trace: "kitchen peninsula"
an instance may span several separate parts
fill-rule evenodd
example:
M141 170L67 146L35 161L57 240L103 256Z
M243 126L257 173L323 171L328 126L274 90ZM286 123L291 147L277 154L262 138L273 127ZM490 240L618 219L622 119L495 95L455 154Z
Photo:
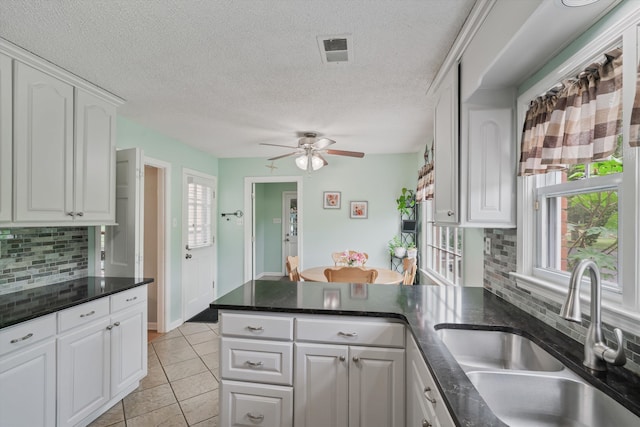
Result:
M640 415L640 377L623 368L611 366L606 374L593 374L582 367L583 346L577 342L482 288L372 285L329 283L297 283L254 280L248 282L213 302L210 307L221 310L221 330L223 343L221 347L221 369L223 385L225 381L224 365L225 315L262 316L284 324L287 318L336 319L344 318L347 326L352 319L373 320L384 319L405 325L407 330L407 349L412 335L445 404L454 426L499 426L504 425L492 412L439 337L436 330L442 327L493 330L512 332L528 338L558 359L586 381L610 396L635 414ZM221 416L224 421L227 408L221 395ZM284 325L281 330L290 329L293 337L293 323ZM229 336L241 336L239 331L230 331ZM286 337L280 336L272 339L283 341ZM273 383L273 380L254 380ZM296 385L290 381L295 393Z

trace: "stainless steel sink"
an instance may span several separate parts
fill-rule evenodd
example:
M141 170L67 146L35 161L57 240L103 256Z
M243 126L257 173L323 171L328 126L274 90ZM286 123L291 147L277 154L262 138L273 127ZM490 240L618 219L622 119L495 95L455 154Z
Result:
M466 373L469 378L496 416L507 424L519 427L542 426L640 426L640 419L604 393L589 385L569 379L550 376L530 375L521 373L476 371Z
M437 333L458 362L465 371L478 370L493 370L498 369L556 372L564 369L564 365L533 342L519 335L506 332L459 329L439 329Z

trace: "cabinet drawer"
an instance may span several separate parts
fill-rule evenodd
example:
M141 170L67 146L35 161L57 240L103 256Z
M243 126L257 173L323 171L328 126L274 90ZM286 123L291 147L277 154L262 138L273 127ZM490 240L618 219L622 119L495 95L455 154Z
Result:
M293 369L292 358L293 342L275 342L244 339L225 338L221 338L221 364L220 369L222 378L275 384L292 385L292 373Z
M97 300L64 310L58 313L58 331L63 332L84 324L88 324L94 320L109 314L109 298L102 298Z
M404 347L404 325L399 323L392 323L382 320L361 321L353 318L337 319L302 318L296 318L296 339L302 341L384 346L389 347Z
M237 382L222 380L220 390L221 398L220 409L220 427L242 427L256 425L267 427L289 427L293 425L293 391L292 387Z
M147 297L147 286L145 285L143 286L139 286L133 289L125 291L115 294L110 297L111 301L111 313L125 309L138 303L146 301Z
M258 338L264 338L280 340L293 340L293 318L286 316L269 316L246 313L228 312L221 312L220 317L220 330L222 335L227 336L232 336Z
M0 356L8 353L14 350L19 349L46 338L54 336L56 332L56 314L50 314L0 330Z

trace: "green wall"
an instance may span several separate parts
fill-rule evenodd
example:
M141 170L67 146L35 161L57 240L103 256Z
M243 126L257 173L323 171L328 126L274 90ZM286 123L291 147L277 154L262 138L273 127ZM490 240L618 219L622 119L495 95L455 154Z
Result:
M218 176L218 159L211 155L195 149L122 117L118 117L117 124L117 139L116 144L118 149L135 148L140 148L145 156L166 162L171 164L170 190L171 194L171 210L169 214L173 225L170 238L171 254L172 261L170 266L171 276L168 281L171 287L170 292L171 305L169 318L167 323L170 324L181 317L182 293L181 285L182 281L182 199L183 195L182 186L182 169L186 168L202 172L214 176Z
M272 172L265 166L269 163L262 158L219 159L219 212L232 212L238 209L244 210L243 194L245 177L278 176L303 176L301 200L297 201L303 213L301 228L303 235L302 268L332 264L331 253L348 249L363 251L369 254L369 265L385 267L389 265L387 242L398 233L400 225L399 215L395 207L395 201L402 187L416 188L418 167L415 153L405 154L367 155L362 159L333 156L328 156L329 166L309 174L296 168L293 159L283 159L275 163L278 168ZM218 248L219 282L218 295L222 295L244 283L244 226L232 221L218 221ZM368 219L349 219L349 203L353 200L370 202ZM324 191L340 191L342 195L342 209L322 209L322 195Z

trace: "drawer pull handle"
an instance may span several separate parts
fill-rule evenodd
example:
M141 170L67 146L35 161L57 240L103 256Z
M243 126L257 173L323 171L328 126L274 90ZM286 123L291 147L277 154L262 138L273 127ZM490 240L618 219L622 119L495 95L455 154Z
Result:
M340 331L339 330L338 335L345 337L356 337L359 335L355 332L344 332Z
M30 333L20 338L13 339L9 342L12 344L18 343L19 342L24 341L32 337L33 335L33 333Z
M132 297L134 298L130 298L126 299L126 302L130 302L136 300L137 298L137 296Z
M254 423L261 423L264 419L264 415L260 414L261 415L253 415L251 412L247 413L247 417Z
M263 362L262 361L254 362L250 361L246 361L245 364L253 368L257 367L261 367L263 366Z
M425 387L424 391L424 395L426 399L427 400L433 404L437 403L436 402L436 399L432 397L430 397L427 393L431 391L432 390L431 387Z
M262 326L247 326L246 328L251 331L254 332L260 332L264 330Z
M432 425L428 420L424 419L422 421L422 427L432 427Z
M95 314L95 310L92 310L92 311L80 315L81 318L87 317L92 315Z

